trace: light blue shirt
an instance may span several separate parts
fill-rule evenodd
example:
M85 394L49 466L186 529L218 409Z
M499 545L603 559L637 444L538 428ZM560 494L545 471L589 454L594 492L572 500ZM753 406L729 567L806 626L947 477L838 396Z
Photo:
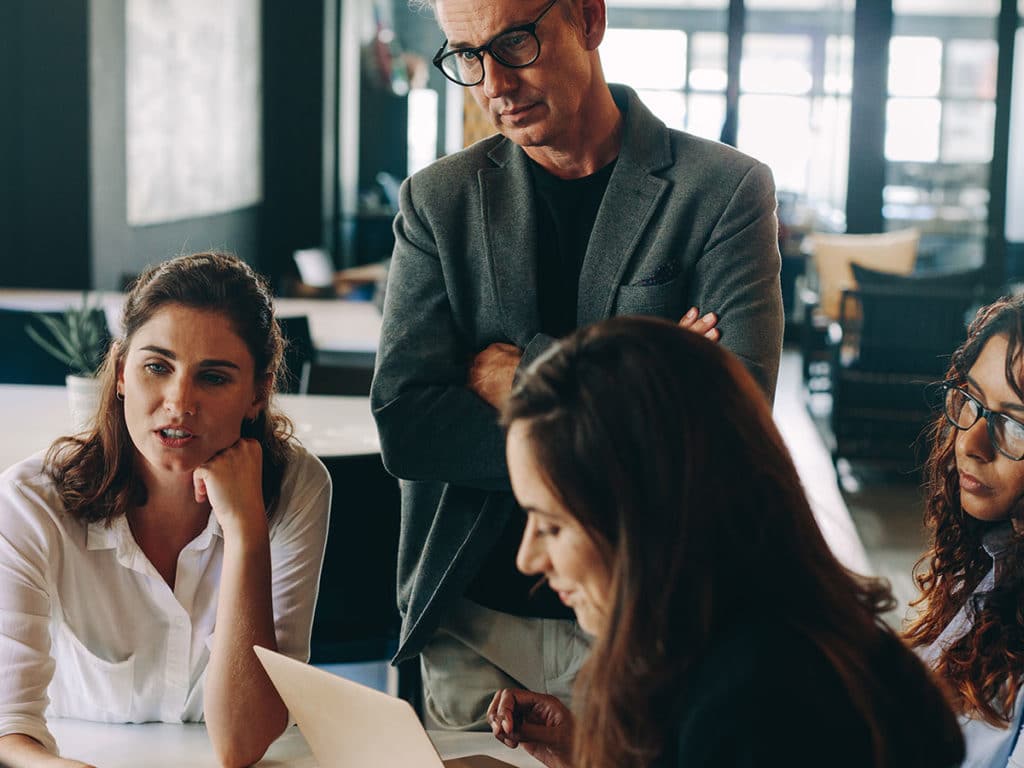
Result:
M1024 687L1015 700L1012 723L1008 728L997 728L981 720L960 715L959 720L966 746L966 758L962 764L963 768L1024 768L1024 739L1018 738L1021 728L1021 715L1024 704ZM921 656L925 663L934 668L944 650L951 646L971 630L975 622L973 596L991 591L998 581L1002 581L1007 571L1020 569L1020 564L1011 562L1009 557L1015 537L1011 524L1007 523L987 532L983 538L983 547L993 559L993 566L979 584L974 593L932 645L922 651Z

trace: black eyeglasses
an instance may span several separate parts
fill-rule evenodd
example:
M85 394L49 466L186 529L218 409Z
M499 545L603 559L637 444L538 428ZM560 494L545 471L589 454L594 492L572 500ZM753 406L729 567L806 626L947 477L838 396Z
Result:
M962 389L951 384L944 384L945 396L945 417L950 424L960 430L969 430L980 419L985 417L988 435L993 447L1001 454L1014 461L1021 461L1024 457L1024 424L1002 413L993 411L982 405L980 401Z
M476 48L463 48L446 51L448 40L444 42L433 58L433 63L451 81L463 86L475 86L484 80L483 52L487 52L503 66L511 68L524 68L534 63L540 55L540 42L536 35L536 27L558 0L552 0L532 23L511 28L497 35L484 45Z

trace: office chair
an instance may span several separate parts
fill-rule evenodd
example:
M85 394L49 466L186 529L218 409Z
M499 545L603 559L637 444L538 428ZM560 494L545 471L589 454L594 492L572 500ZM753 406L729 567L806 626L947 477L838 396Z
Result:
M286 370L285 375L279 386L279 391L289 394L307 394L309 390L309 383L316 352L311 335L308 317L304 315L292 317L277 317L285 341L284 360Z
M863 266L890 273L907 274L911 272L916 261L920 235L918 230L912 228L879 234L828 234L814 233L808 237L808 248L811 254L812 276L815 288L803 292L800 299L803 308L801 338L804 384L810 384L816 364L828 364L827 340L829 326L839 320L842 294L844 290L855 289L857 285L851 265L854 261ZM859 308L849 305L848 312L856 312Z
M950 354L965 340L968 319L985 300L982 269L931 274L897 275L853 265L859 288L843 290L838 326L840 331L832 341L829 378L832 384L832 407L830 424L835 440L833 458L856 459L909 472L922 464L929 447L921 436L934 415L927 397L929 385L942 379L950 362Z

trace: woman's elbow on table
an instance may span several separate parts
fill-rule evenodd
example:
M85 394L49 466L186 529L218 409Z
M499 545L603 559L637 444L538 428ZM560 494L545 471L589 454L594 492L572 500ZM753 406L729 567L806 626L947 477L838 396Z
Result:
M0 737L0 766L7 768L96 768L94 766L74 760L61 758L54 754L43 746L39 741L23 734L9 734Z
M270 738L264 742L243 744L239 743L231 743L219 744L214 741L214 750L218 761L222 768L242 768L253 765L260 761L275 738Z

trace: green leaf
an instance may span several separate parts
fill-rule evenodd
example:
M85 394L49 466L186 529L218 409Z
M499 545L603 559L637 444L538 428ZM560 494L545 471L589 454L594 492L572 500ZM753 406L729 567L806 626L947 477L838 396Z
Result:
M59 349L45 339L30 325L26 325L25 329L30 338L46 351L54 357L70 367L74 367L74 361L63 350Z
M26 331L30 338L48 353L72 369L75 373L86 376L94 376L106 352L105 336L107 331L105 315L99 302L91 305L88 292L84 292L81 305L69 307L59 318L37 313L34 318L43 326L46 335L26 324Z

